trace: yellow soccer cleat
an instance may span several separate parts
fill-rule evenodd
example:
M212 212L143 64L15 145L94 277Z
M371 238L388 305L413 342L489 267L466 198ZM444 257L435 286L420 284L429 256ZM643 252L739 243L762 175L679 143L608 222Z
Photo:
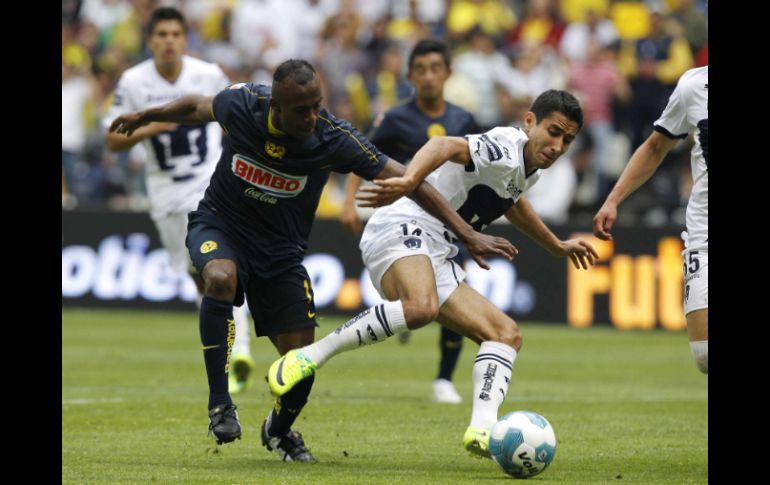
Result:
M300 381L314 374L318 366L308 357L298 349L294 349L289 351L283 356L271 364L268 373L268 382L270 390L272 394L279 397L284 395L296 385Z
M477 427L468 427L464 435L463 442L465 449L475 457L484 458L491 458L489 450L490 431L488 429Z
M228 389L230 394L236 394L245 391L249 388L251 383L250 378L254 369L256 369L256 364L252 357L248 354L240 353L233 356L231 369L229 373L228 382Z

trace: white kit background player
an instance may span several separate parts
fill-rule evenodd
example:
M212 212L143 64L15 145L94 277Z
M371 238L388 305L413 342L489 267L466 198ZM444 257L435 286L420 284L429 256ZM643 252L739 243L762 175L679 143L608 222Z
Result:
M198 305L203 291L201 278L193 269L185 243L187 231L187 214L196 208L203 196L220 155L222 132L217 123L202 123L198 125L179 125L171 123L152 123L137 130L130 136L108 132L106 138L108 148L113 151L125 151L141 141L146 151L147 163L145 170L147 190L151 206L150 214L158 231L162 243L169 253L171 267L178 273L189 272L198 287ZM105 129L120 115L167 103L188 94L214 95L228 86L229 80L219 66L185 55L187 40L187 24L182 14L174 8L159 8L154 11L147 27L147 44L154 56L123 72L117 85L112 106L103 121ZM255 365L250 353L250 334L246 304L233 312L236 328L236 336L233 344L229 391L236 394L249 386L248 376Z
M708 66L688 70L682 75L661 116L654 124L654 131L632 156L617 183L594 218L594 234L602 240L611 239L610 231L617 217L617 206L628 196L650 178L670 150L690 133L694 131L694 145L691 151L691 165L693 184L686 211L686 232L682 233L684 244L684 307L691 350L698 369L704 373L708 374Z
M450 259L457 253L453 234L437 220L408 198L402 198L391 205L378 209L368 221L360 243L363 259L376 289L388 301L365 310L316 343L289 352L271 365L267 378L272 393L282 395L338 353L379 342L397 333L419 328L434 320L480 344L472 370L473 394L471 420L463 438L463 446L472 454L488 458L489 430L497 420L497 412L506 395L515 358L523 342L518 327L511 318L464 282L465 272ZM599 257L594 248L581 239L561 241L545 225L522 194L537 181L540 169L547 169L567 150L582 125L582 110L574 96L564 91L550 90L539 95L524 117L524 128L498 127L485 133L457 137L437 136L430 139L415 155L404 176L375 182L378 186L361 189L372 194L356 197L369 205L379 206L412 191L425 179L434 186L475 230L480 231L503 214L520 230L555 256L570 258L575 267L587 269Z

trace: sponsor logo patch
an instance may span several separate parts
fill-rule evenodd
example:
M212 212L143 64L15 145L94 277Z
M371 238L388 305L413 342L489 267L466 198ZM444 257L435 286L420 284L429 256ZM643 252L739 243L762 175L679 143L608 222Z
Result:
M266 167L237 153L232 159L231 169L234 175L248 183L258 188L263 192L269 195L280 198L288 198L295 197L303 191L307 182L307 176L297 176L285 174L275 170Z

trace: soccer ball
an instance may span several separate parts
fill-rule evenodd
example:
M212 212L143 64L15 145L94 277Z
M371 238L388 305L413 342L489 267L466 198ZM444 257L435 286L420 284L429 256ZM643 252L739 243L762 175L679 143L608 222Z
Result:
M504 415L491 429L489 445L489 450L494 461L508 474L517 478L526 478L534 476L545 470L550 464L555 456L556 446L555 434L552 426L542 415L529 411L514 411Z

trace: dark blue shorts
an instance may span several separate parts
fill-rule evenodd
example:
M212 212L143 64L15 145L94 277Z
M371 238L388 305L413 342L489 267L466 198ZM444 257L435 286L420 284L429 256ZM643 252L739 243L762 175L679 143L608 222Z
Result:
M190 218L186 242L193 264L200 275L207 263L215 259L227 259L236 263L238 281L233 305L238 306L243 304L245 298L253 318L257 336L268 336L291 332L317 326L314 296L310 279L304 266L299 263L288 265L285 270L275 276L264 277L250 270L247 262L239 258L238 254L246 254L224 231L204 218Z

